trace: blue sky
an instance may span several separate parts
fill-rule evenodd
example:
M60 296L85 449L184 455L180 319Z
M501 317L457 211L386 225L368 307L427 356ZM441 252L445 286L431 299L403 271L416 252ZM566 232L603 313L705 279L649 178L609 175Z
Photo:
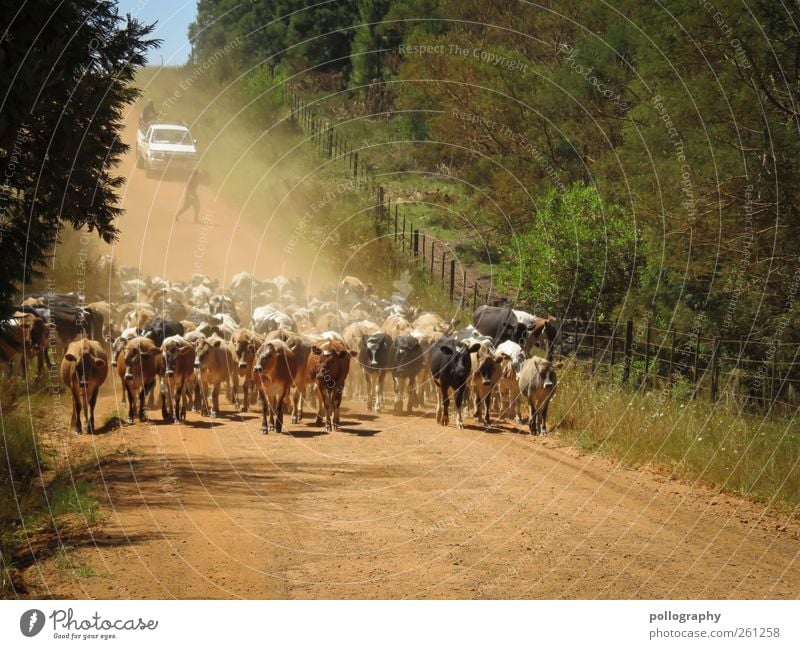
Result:
M158 22L156 30L151 37L163 39L162 47L149 55L149 65L160 65L163 57L163 65L180 65L186 63L190 53L190 47L188 39L188 26L194 19L196 15L196 0L118 0L119 13L124 16L127 12L144 23Z

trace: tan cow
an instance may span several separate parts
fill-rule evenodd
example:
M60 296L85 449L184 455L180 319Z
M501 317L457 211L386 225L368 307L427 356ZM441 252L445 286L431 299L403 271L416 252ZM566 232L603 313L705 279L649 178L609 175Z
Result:
M368 320L362 320L348 324L342 332L342 336L348 348L354 350L360 350L364 338L372 334L380 331L380 327L375 323ZM360 399L365 397L367 393L366 388L366 378L363 370L360 364L356 363L351 367L350 380L348 383L348 398L353 397Z
M487 343L482 343L477 351L472 353L471 363L472 373L470 385L471 389L471 395L474 399L474 417L486 426L490 426L490 409L492 395L502 376L501 360L496 356L492 347Z
M201 402L201 413L206 416L216 417L219 412L219 390L222 382L227 382L229 391L229 400L234 403L233 390L238 378L236 372L236 364L224 339L214 334L208 337L198 340L196 344L195 369L199 379ZM209 389L211 398L211 409L208 404Z
M105 382L108 372L108 361L104 347L101 343L85 339L69 343L67 351L62 361L60 371L62 381L71 392L73 405L70 425L74 426L76 434L82 434L81 415L82 406L87 420L87 433L93 433L95 429L94 411L100 386Z
M175 335L166 338L161 346L164 366L164 376L162 380L161 393L162 418L166 421L171 420L177 423L186 418L186 406L190 398L193 385L195 349L192 343L180 335Z
M557 385L555 366L548 360L538 357L532 357L526 361L521 370L519 377L519 387L521 394L527 398L530 408L530 413L528 422L530 433L536 435L546 433L546 421L549 402L555 392Z
M138 395L138 414L140 421L145 421L146 417L145 408L145 398L152 392L158 377L163 373L163 365L162 350L153 343L150 339L142 337L135 337L126 343L123 356L117 358L118 373L122 381L129 407L128 423L133 423Z
M233 333L231 339L228 343L228 347L235 363L235 376L233 388L234 405L238 406L241 412L248 412L250 389L255 386L252 372L256 354L264 341L263 337L248 329L239 329ZM238 399L238 392L239 382L243 388L243 401L240 406Z
M398 314L392 314L384 322L381 328L382 331L394 339L404 335L409 335L414 329L411 323L404 317Z

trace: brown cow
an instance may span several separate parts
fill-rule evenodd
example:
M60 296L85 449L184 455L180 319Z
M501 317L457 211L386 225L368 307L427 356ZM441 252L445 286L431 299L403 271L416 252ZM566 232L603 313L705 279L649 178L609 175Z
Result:
M73 405L71 423L77 434L82 434L81 416L81 407L83 406L87 424L87 432L93 433L95 429L94 412L100 386L104 383L108 372L107 358L103 345L97 342L86 339L70 343L61 364L60 373L63 382L71 392Z
M266 435L270 429L282 433L284 402L289 395L299 369L295 355L287 343L278 339L272 339L264 342L257 352L253 370L253 377L262 405L262 423L261 432Z
M216 417L219 411L219 396L220 384L224 381L228 383L230 401L234 403L233 390L234 384L238 378L236 374L236 364L228 348L224 339L215 334L198 340L196 344L195 368L199 377L201 397L201 411L203 415ZM211 390L211 410L208 406L209 386Z
M501 359L495 355L494 351L488 343L482 343L477 351L472 354L471 362L472 368L471 386L472 395L475 401L474 417L486 426L490 426L490 409L492 395L502 376Z
M162 417L165 421L170 419L176 423L186 419L186 404L189 400L193 384L195 349L192 343L178 334L165 339L161 346L163 358L164 372L161 389L161 397Z
M124 350L124 355L118 358L118 373L122 381L129 407L128 423L133 423L137 395L139 400L138 414L140 421L145 421L145 399L152 391L155 385L157 377L161 375L163 370L162 350L147 338L137 337L128 341Z
M231 339L228 343L228 347L235 363L235 378L233 387L234 405L238 405L241 412L248 412L250 389L253 385L253 378L252 371L257 352L265 339L249 329L240 329L233 333ZM239 406L238 397L238 385L241 380L243 388L243 403Z
M301 422L303 415L303 405L306 398L306 390L310 383L308 374L305 370L311 350L312 344L305 336L279 329L268 334L265 340L280 340L286 343L295 356L297 371L294 376L292 399L292 414L291 423L295 424Z
M348 349L345 343L335 339L326 339L316 344L312 349L308 364L309 378L315 382L318 390L319 409L316 420L316 425L322 425L324 410L325 431L338 430L340 423L340 408L345 382L350 368L350 358L356 356L357 352Z

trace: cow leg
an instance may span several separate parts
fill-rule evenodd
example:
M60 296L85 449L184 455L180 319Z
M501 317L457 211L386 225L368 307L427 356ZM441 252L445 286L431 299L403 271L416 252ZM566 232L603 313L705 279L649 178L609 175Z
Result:
M303 398L302 391L296 387L292 393L293 405L291 423L296 424L300 422L302 418L302 404Z
M268 434L269 429L267 420L269 408L268 400L266 395L263 389L263 387L259 387L258 398L260 399L262 406L262 418L261 433L265 435Z
M172 415L172 400L168 390L171 386L169 382L164 381L161 385L161 405L162 421L168 421Z
M147 391L143 385L139 392L139 405L138 416L140 421L142 422L146 421L145 406L145 402L147 395Z
M449 426L449 405L450 401L449 394L449 390L443 386L441 390L441 413L440 424L443 426Z
M336 386L332 391L332 397L334 414L333 425L334 430L340 430L340 409L343 396L343 392L344 386Z
M221 386L219 382L212 385L212 390L211 394L212 398L212 409L210 415L213 419L216 417L219 411L219 394Z
M322 386L318 384L316 393L314 393L316 397L317 403L317 413L315 421L315 425L319 426L323 425L323 413L325 405L325 398Z
M462 407L464 403L464 397L467 390L466 386L462 385L456 392L455 398L456 414L456 427L460 429L464 429L462 414Z
M393 375L394 402L393 406L395 414L399 414L402 410L402 397L401 393L402 387L402 379L397 376L398 375Z
M123 381L123 386L125 394L127 398L128 404L128 423L133 425L134 421L136 401L135 397L127 381Z
M284 402L286 395L286 391L283 391L278 397L275 415L275 430L277 433L281 433L283 428L283 414Z
M407 414L411 416L413 408L418 403L417 398L418 388L416 382L417 378L415 374L408 378L408 389Z
M537 435L537 409L535 403L532 401L529 402L530 412L528 422L530 435Z
M99 392L99 386L96 386L89 400L88 423L88 432L94 435L95 429L95 420L94 416L96 404Z
M81 408L81 404L79 396L76 394L75 389L72 390L73 406L73 410L70 424L73 426L75 432L79 435L82 433L82 429L80 416Z
M242 404L240 408L240 412L247 412L249 407L249 401L250 385L251 381L245 377L242 388L243 392L243 400Z
M541 422L540 423L540 434L545 435L547 431L546 426L546 422L549 405L549 398L540 409Z
M378 373L375 388L375 412L380 414L382 407L382 398L383 384L385 376L384 370L383 372L382 370Z

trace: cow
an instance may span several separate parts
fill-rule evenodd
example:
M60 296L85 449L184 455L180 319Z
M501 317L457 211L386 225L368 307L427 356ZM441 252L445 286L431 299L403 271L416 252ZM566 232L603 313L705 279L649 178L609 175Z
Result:
M480 343L474 342L470 344L459 342L452 338L443 338L435 343L431 351L431 371L435 385L439 388L436 411L437 421L440 425L445 426L449 425L449 391L454 390L456 403L456 428L463 428L463 422L461 412L468 381L471 375L471 354L478 351Z
M342 338L349 349L361 349L362 339L371 334L381 332L377 324L368 320L360 320L347 325L342 332ZM350 379L348 383L349 389L349 393L357 398L363 398L367 394L364 374L359 363L351 368Z
M265 341L257 351L253 368L253 377L262 405L262 434L267 434L270 429L282 433L283 425L283 413L284 403L295 381L295 377L300 370L294 353L284 341L274 339Z
M156 346L151 339L139 336L128 341L125 346L124 353L118 360L117 369L123 384L129 406L128 423L133 423L137 395L139 402L138 414L140 421L145 421L145 399L153 390L157 377L163 373L163 361L161 348Z
M306 370L309 356L311 352L312 343L305 337L295 333L279 329L268 334L265 340L280 340L285 342L294 355L297 368L294 378L292 398L293 404L291 423L295 424L300 422L303 416L303 404L306 397L306 389L310 383L310 379Z
M434 313L426 312L421 314L414 320L413 325L414 329L424 334L430 334L436 332L441 334L448 335L452 332L454 324L454 320L447 322L442 317Z
M394 408L397 413L401 412L403 408L403 400L404 386L407 393L407 414L411 414L414 406L419 405L417 379L425 367L425 357L423 348L418 339L411 335L402 335L394 340L390 352L390 359L395 397Z
M151 340L157 347L161 346L166 338L178 335L183 336L185 332L183 325L178 321L169 320L161 316L157 316L143 331L142 335Z
M38 368L37 379L42 379L44 375L44 366L53 367L48 354L48 335L55 330L54 324L46 322L31 306L23 305L6 320L0 324L0 361L7 365L9 373L11 376L14 361L20 360L20 373L26 377L30 361L35 357L38 362Z
M263 343L263 337L259 336L249 329L241 329L235 332L228 343L228 347L236 368L235 373L237 377L233 386L234 400L234 405L239 406L240 412L247 412L249 407L250 388L254 387L253 378L253 367L257 352ZM243 401L240 406L238 400L238 386L241 381L243 391Z
M530 433L534 435L546 434L546 421L549 402L557 386L556 370L552 362L539 357L532 357L526 361L521 370L519 378L519 392L527 398L530 408L530 412L528 422Z
M384 333L378 332L362 337L359 349L358 359L366 384L366 400L367 410L380 413L383 403L383 389L386 372L391 368L390 359L390 349L392 345L392 338Z
M519 322L512 309L508 307L495 307L483 305L476 308L473 315L475 326L481 334L491 337L495 346L507 340L512 340L524 347L531 330L527 324Z
M472 377L470 389L475 402L475 419L481 422L488 427L490 423L490 409L492 395L502 376L501 360L495 354L493 346L483 342L477 351L471 355Z
M285 313L269 306L262 306L254 309L249 328L256 333L263 335L278 329L284 329L292 331L296 331L296 327L292 317Z
M340 407L345 383L350 367L350 358L357 355L357 351L348 349L344 342L331 338L325 339L313 346L309 357L308 366L309 377L316 384L318 392L319 408L316 420L316 425L322 425L324 416L325 431L338 430L340 425Z
M409 334L414 328L410 322L404 317L402 315L394 314L386 318L381 328L383 332L389 335L394 339L400 336Z
M166 421L170 419L176 423L186 419L186 402L190 400L191 390L193 384L195 349L193 344L181 336L175 335L165 339L161 345L163 359L164 375L161 388L161 396L162 418Z
M83 407L87 424L87 433L94 433L95 429L94 411L100 386L105 382L108 372L108 360L103 345L95 341L84 339L70 343L62 361L60 371L62 381L71 392L73 405L71 421L76 433L80 435L82 431L81 418L81 408Z
M233 392L236 376L236 364L224 340L215 334L197 341L194 365L199 380L201 396L201 411L204 416L216 417L219 412L219 396L220 384L224 381L228 383L230 400L234 403ZM209 389L211 397L211 408L209 409L208 403Z
M498 394L499 392L501 418L506 418L513 411L516 423L521 423L520 405L521 401L519 389L518 378L523 365L527 359L527 355L520 345L511 341L506 341L497 346L496 353L501 360L501 378L498 385Z

